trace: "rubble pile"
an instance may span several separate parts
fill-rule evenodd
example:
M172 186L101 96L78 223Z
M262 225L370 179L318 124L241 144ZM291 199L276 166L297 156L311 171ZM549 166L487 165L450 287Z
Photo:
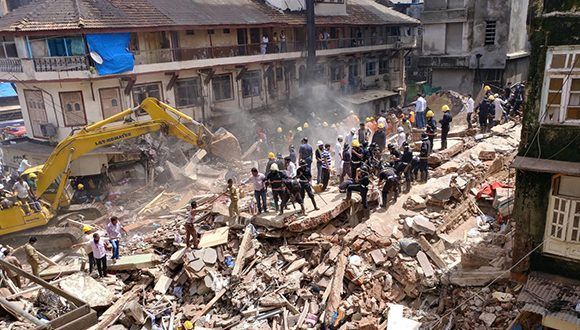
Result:
M149 328L156 317L170 330L189 321L201 328L246 329L334 328L347 329L410 329L429 328L448 329L505 328L519 312L514 297L522 286L508 279L512 238L509 217L510 187L499 187L486 194L479 194L482 185L495 181L507 183L510 176L507 166L517 147L519 127L509 123L495 128L491 135L466 137L446 151L435 153L429 182L414 186L385 213L362 210L358 194L348 201L334 188L319 194L321 210L300 215L291 208L282 215L256 215L251 186L240 186L240 217L229 217L227 207L229 200L223 193L226 178L242 178L256 162L242 162L230 167L203 162L203 152L187 157L164 168L174 178L163 186L149 185L120 193L108 206L109 213L119 216L132 237L122 241L121 259L109 264L110 275L98 281L82 272L81 255L72 253L58 262L58 271L47 269L40 276L57 283L63 290L73 293L99 311L98 328L130 329L143 326ZM195 226L200 236L198 248L186 248L184 241L187 206L193 199L198 205ZM42 291L35 290L12 299L31 306L42 297ZM376 207L379 192L374 186L369 193L370 207ZM49 311L65 312L57 302L48 302ZM92 225L103 228L107 220L104 216ZM12 329L18 329L19 323L11 322ZM189 182L182 186L174 183L183 180ZM36 314L39 307L28 307Z

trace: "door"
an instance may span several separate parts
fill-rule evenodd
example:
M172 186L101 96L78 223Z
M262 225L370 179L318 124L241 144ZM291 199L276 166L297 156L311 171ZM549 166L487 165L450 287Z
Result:
M258 28L251 28L250 31L250 47L248 47L249 51L248 50L248 55L252 55L259 54L260 52L260 44L261 40L260 29Z
M122 111L121 99L120 94L120 90L117 86L113 88L104 88L99 90L103 119L108 118Z
M239 46L238 47L238 54L241 55L247 55L247 47L246 49L247 41L247 29L237 29L237 42Z
M33 136L39 138L46 138L42 133L40 125L48 123L47 114L45 107L42 92L37 90L25 90L24 94L27 106L29 117L31 124Z

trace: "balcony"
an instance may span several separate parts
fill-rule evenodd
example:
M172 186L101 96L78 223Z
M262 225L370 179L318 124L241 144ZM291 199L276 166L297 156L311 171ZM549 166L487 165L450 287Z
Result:
M64 57L46 57L36 58L32 59L34 64L34 70L37 72L80 71L85 71L89 69L90 65L88 56L68 56Z
M468 12L467 8L460 8L458 9L430 10L426 10L422 12L421 17L421 21L425 24L436 23L434 24L445 23L452 23L467 22Z
M0 72L21 72L23 71L22 66L21 59L17 58L1 58L0 61Z
M469 68L470 56L463 56L443 55L440 56L422 56L418 58L418 66L421 67L446 68Z

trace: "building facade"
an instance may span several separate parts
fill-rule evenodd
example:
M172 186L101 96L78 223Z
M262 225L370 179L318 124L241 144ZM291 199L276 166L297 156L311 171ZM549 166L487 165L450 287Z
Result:
M146 97L151 96L164 100L200 121L209 122L215 121L224 126L239 119L240 111L247 112L273 108L299 96L306 79L306 37L305 14L300 1L224 0L215 5L212 1L160 0L40 0L13 10L0 19L0 35L3 39L4 56L0 56L0 72L2 80L12 82L16 85L29 134L32 138L61 140L77 127L100 120L137 104ZM316 80L339 94L371 89L398 91L404 88L404 53L416 45L415 33L419 21L368 0L328 1L316 1L317 53ZM119 43L128 50L130 60L124 53L106 57L109 45ZM104 72L104 68L119 66L124 61L133 64L121 72ZM379 107L391 106L388 101ZM100 43L105 37L114 38ZM126 47L121 43L125 37Z
M528 0L424 0L421 16L422 28L422 48L416 64L417 76L426 78L431 85L464 93L473 93L481 89L481 83L494 85L501 88L509 82L513 83L526 80L529 57L527 35Z
M536 270L577 279L580 272L580 48L578 30L580 20L572 1L535 0L533 4L533 13L531 41L532 51L528 89L528 99L525 108L520 149L513 166L517 169L514 216L516 223L514 250L514 260L524 259L522 263L515 265L518 271ZM575 37L571 37L570 33L575 33Z

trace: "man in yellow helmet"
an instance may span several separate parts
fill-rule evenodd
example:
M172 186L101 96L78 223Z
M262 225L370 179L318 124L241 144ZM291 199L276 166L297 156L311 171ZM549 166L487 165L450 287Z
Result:
M428 110L426 114L427 121L426 124L426 133L430 142L431 149L434 145L434 140L437 130L437 124L434 118L434 113L432 110Z
M443 105L441 109L444 112L443 117L440 121L442 133L441 134L441 150L443 150L447 148L447 138L450 128L450 124L452 121L452 117L450 113L450 109L448 105Z
M270 169L272 164L276 163L276 156L273 152L269 152L268 155L268 161L266 165L266 168L264 174L266 177L270 173Z

